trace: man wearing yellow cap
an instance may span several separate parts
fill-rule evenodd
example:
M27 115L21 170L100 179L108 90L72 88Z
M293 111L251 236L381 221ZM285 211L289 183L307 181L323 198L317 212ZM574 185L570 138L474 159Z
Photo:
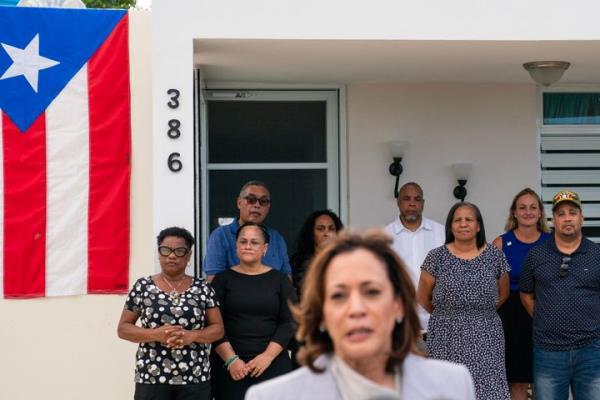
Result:
M554 233L551 239L531 249L525 260L520 281L520 294L523 305L533 318L534 356L534 392L537 400L567 400L570 388L576 400L600 399L600 246L582 236L583 213L579 195L572 191L561 191L554 196L552 205Z

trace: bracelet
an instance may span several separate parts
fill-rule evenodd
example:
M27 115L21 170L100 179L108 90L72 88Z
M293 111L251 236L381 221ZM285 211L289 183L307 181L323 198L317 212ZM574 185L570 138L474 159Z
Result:
M233 362L235 362L238 358L239 360L239 356L234 354L234 355L231 356L225 361L224 366L225 369L229 370L229 368Z

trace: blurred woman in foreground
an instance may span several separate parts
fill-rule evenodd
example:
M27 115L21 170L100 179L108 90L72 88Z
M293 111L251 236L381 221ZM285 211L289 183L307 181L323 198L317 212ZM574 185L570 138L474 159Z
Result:
M442 361L425 359L418 354L416 344L420 329L415 307L415 290L401 261L390 247L391 239L380 232L361 235L344 232L318 255L309 268L305 280L303 297L299 306L293 310L299 326L297 336L306 345L300 350L299 359L304 367L294 372L253 387L248 391L246 399L334 399L353 400L373 398L406 399L416 400L436 398L469 400L475 398L472 380L465 367Z

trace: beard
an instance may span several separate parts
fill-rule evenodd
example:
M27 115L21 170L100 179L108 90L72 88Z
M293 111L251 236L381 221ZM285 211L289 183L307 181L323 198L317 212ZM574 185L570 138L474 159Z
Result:
M419 218L421 216L413 214L408 214L410 215L404 215L402 216L405 221L410 222L416 222Z

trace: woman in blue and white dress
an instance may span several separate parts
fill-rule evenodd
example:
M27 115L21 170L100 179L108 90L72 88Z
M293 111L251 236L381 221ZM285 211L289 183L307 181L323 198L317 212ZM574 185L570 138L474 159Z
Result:
M496 309L507 299L509 288L508 272L510 268L502 252L485 240L485 231L480 211L473 203L461 202L451 208L446 221L446 244L430 251L423 262L417 297L424 308L431 313L426 344L430 357L466 365L474 380L478 400L510 400L505 371L503 329Z

